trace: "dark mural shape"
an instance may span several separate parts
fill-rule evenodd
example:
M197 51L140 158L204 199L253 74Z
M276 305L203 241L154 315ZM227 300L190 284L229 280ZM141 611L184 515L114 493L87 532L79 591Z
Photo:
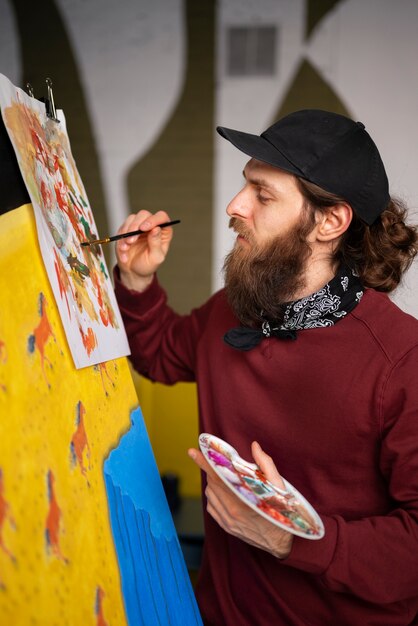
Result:
M307 17L305 33L305 40L310 36L317 25L324 17L327 13L337 5L340 4L341 0L307 0Z
M132 213L144 208L150 211L166 210L172 219L181 219L182 223L176 227L174 240L169 255L169 261L163 265L159 271L160 280L168 291L170 302L175 309L180 312L189 310L206 299L210 293L211 283L212 218L213 204L214 82L214 50L215 2L199 2L188 0L186 4L186 39L187 51L185 84L179 101L169 121L148 153L131 167L127 182L130 205Z
M300 109L311 108L323 109L350 116L348 109L339 97L308 60L302 59L294 79L277 112L274 121L287 114ZM324 17L342 1L340 0L308 0L307 4L306 27L306 42Z
M297 110L308 108L328 110L345 115L351 116L344 104L330 86L324 80L312 65L307 60L303 60L299 68L291 86L280 108L277 118Z
M64 110L73 154L87 193L95 218L96 225L101 236L105 236L109 233L102 183L91 125L78 69L70 41L60 14L53 0L44 0L40 3L28 2L24 0L10 0L15 13L16 23L19 34L23 69L22 84L17 86L24 87L28 82L32 85L36 99L48 96L45 80L48 76L52 80L55 106Z

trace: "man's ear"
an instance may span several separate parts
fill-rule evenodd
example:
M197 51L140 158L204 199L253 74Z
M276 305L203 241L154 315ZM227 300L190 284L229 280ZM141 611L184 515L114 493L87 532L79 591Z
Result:
M325 242L329 242L339 238L348 228L352 220L353 214L351 206L345 203L340 203L328 208L324 213L322 213L316 225L316 237L317 241Z

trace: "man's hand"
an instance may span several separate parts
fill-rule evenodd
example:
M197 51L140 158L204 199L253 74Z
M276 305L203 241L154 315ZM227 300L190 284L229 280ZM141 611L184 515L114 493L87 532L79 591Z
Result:
M279 558L286 558L290 553L293 541L293 535L272 524L245 504L226 486L209 465L201 452L195 449L189 449L189 455L207 475L207 485L205 493L207 498L207 511L225 531L252 545L264 550ZM283 488L283 482L271 458L263 452L258 443L254 442L252 446L252 453L255 461L270 481L278 486Z
M129 288L140 292L145 290L152 281L153 276L160 264L165 260L173 234L172 227L158 228L158 224L171 221L167 213L160 211L155 214L142 210L135 214L130 215L119 229L118 234L134 231L140 229L147 233L118 240L116 246L116 254L122 283Z

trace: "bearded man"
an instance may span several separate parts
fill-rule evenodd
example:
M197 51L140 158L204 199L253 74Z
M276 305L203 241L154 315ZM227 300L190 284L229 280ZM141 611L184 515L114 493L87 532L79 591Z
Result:
M205 624L212 626L404 626L418 623L418 321L398 309L386 295L395 288L417 252L417 230L405 223L407 209L389 195L386 173L377 148L363 125L338 114L308 109L285 117L259 136L219 127L217 131L250 158L244 169L244 186L226 208L237 239L225 262L225 288L188 316L178 316L169 306L154 274L168 252L173 230L157 228L169 215L142 211L129 217L119 231L123 233L140 228L149 234L120 240L117 245L118 267L115 272L115 288L130 341L133 365L144 375L159 382L197 381L201 430L220 437L235 447L243 459L252 457L271 482L282 485L279 472L303 494L319 513L325 529L324 537L314 542L277 527L242 502L215 474L197 449L188 452L205 474L205 548L196 594Z

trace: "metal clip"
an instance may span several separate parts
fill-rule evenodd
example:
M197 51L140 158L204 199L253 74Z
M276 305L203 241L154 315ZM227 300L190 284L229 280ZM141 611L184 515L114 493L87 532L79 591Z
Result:
M56 111L55 107L53 94L52 89L52 80L47 77L45 81L47 86L48 96L45 102L47 116L54 121L59 123L59 119L56 116Z

